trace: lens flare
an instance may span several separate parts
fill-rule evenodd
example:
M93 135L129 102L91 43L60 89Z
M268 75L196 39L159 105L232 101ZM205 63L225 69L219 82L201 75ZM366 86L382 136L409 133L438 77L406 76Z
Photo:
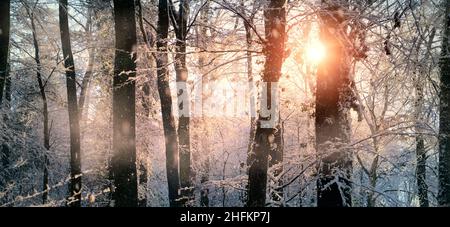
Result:
M321 62L325 57L326 53L325 47L321 42L317 41L312 41L314 42L309 43L306 49L306 60L313 64L317 64Z

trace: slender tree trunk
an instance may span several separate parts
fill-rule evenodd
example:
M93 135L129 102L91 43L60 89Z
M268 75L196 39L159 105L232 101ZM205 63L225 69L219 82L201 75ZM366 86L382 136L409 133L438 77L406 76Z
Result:
M5 86L5 82L8 74L8 67L9 49L10 27L10 0L4 0L0 2L0 58L0 107L1 107L3 95L3 91Z
M43 107L43 123L44 147L46 150L44 153L44 163L43 186L43 192L42 198L43 204L47 203L49 186L48 185L48 168L49 162L47 154L50 149L50 140L49 119L48 104L45 90L45 86L42 77L41 72L40 51L38 42L36 34L36 29L34 19L34 13L29 11L28 7L27 10L28 14L30 17L32 31L33 41L35 52L34 60L35 59L37 69L36 70L38 84L42 101Z
M444 4L445 11L444 18L445 18L444 23L442 44L440 64L441 71L440 80L440 85L441 89L440 93L439 118L439 185L438 202L440 206L450 206L450 0L446 0Z
M210 132L207 124L208 118L206 110L206 103L212 91L209 86L209 77L204 75L207 70L206 60L208 55L207 53L200 53L198 61L199 65L199 69L202 76L201 80L202 80L201 86L202 94L202 104L201 131L202 135L198 136L201 138L206 138L204 139L200 139L201 147L201 153L198 155L204 156L204 158L201 162L200 169L200 207L209 207L209 191L208 186L204 184L209 181L210 167L210 162L209 158L211 151L210 140L208 139L210 136ZM197 33L197 41L201 51L207 50L207 41L208 21L210 9L210 4L209 0L205 0L205 4L203 8L200 12L200 21L201 25L200 29Z
M139 28L141 32L145 46L147 47L147 51L149 52L153 49L155 44L155 40L150 37L154 37L154 32L149 32L145 29L144 24L143 12L142 8L143 8L140 0L136 0L136 6L138 7L137 11L138 21ZM149 117L151 109L151 104L149 100L150 94L150 90L151 90L149 81L145 81L142 87L142 90L144 94L142 97L142 105L144 109L144 116ZM156 54L148 54L150 64L150 68L156 68L154 58ZM158 5L157 0L152 0L151 3L151 7ZM153 69L152 72L148 74L148 79L153 78ZM153 13L150 19L155 20Z
M179 199L178 191L180 187L179 169L179 162L178 164L179 156L177 135L172 106L172 99L169 84L168 55L168 45L167 43L169 24L168 0L159 0L158 22L157 29L157 49L158 53L157 60L157 78L158 90L161 102L161 107L166 149L166 166L168 186L169 196L169 202L171 207L179 206L178 197Z
M415 86L416 98L415 102L416 114L416 131L417 135L415 139L416 139L416 173L419 201L421 207L429 207L428 186L426 182L426 173L427 153L425 147L425 141L424 136L422 133L421 125L425 124L426 119L423 114L424 100L424 82L422 78L427 72L427 67L421 63L427 62L430 56L429 52L427 52L422 60L419 57L420 49L421 45L417 45L417 62L419 65L419 73L415 77ZM426 48L429 50L433 47L432 46L436 32L436 28L433 28L430 35Z
M379 160L378 149L376 148L376 157L373 159L370 170L369 169L368 175L370 187L370 189L367 196L367 207L375 207L376 205L376 199L375 192L378 179L378 175L377 170L379 164ZM374 138L374 143L377 148L377 142Z
M88 63L87 68L82 81L80 94L79 99L79 115L80 121L82 120L85 106L85 100L89 90L91 78L93 74L93 70L95 62L95 49L93 45L92 28L92 8L88 8L88 16L86 24L86 33L88 41L87 43L88 47Z
M252 52L250 51L252 47L252 31L249 24L244 21L244 26L246 34L246 38L247 50L246 54L247 72L247 77L249 92L249 107L250 123L248 143L247 150L246 173L248 175L248 168L252 160L249 158L254 156L250 154L254 153L254 146L257 120L256 115L256 101L254 81L253 72L253 63ZM247 193L248 189L248 184L246 184L246 190L242 198L245 205L248 197ZM252 21L248 22L252 24ZM243 0L242 3L243 5Z
M179 10L176 21L177 23L176 40L175 70L176 74L178 103L179 116L178 121L178 135L180 154L180 183L182 190L183 203L187 206L192 196L191 165L190 136L190 98L188 93L184 94L182 93L187 91L188 69L186 63L186 47L187 23L189 16L189 0L181 0Z
M66 77L67 93L68 107L70 130L70 155L71 179L69 187L69 191L70 197L68 203L69 206L74 206L78 207L81 206L81 165L80 142L80 132L78 111L77 98L75 69L71 45L68 21L68 15L67 0L59 0L59 12L60 28L64 65L66 69Z
M344 148L350 139L350 119L349 112L351 101L351 81L349 77L350 59L344 45L346 38L345 29L339 29L342 25L345 19L340 13L343 9L337 5L331 5L325 7L320 17L322 21L322 25L320 29L320 39L327 49L328 54L322 62L318 65L317 77L315 121L316 129L316 148L318 157L320 161L318 168L317 195L317 204L319 207L326 206L351 206L351 188L350 179L352 168L352 160L350 151ZM339 182L332 182L337 178Z
M133 79L136 74L136 66L135 62L136 58L135 46L137 43L136 33L135 10L134 1L122 0L114 0L115 45L114 77L113 80L113 148L112 169L115 188L113 197L116 207L137 207L138 201L136 159L136 152L135 117L135 83Z
M415 86L416 98L415 102L416 114L415 118L416 120L416 132L417 134L415 138L416 142L416 175L418 191L419 201L421 207L429 207L428 192L428 187L426 181L426 169L427 153L425 147L425 142L420 125L424 123L425 120L422 113L424 98L423 87L423 83L420 78L425 74L420 73L419 75L415 75ZM424 70L419 70L422 72Z
M265 23L265 32L267 41L264 51L266 59L263 76L263 80L267 85L267 100L260 105L265 105L265 109L270 109L272 113L278 114L278 110L273 107L271 109L272 88L279 80L284 57L286 32L285 30L286 22L285 0L271 0L264 11ZM265 120L270 120L260 116L258 120L255 138L255 148L250 159L252 160L249 167L248 198L247 206L252 207L265 207L267 179L268 161L269 154L274 145L274 139L276 130L274 126L266 128L262 127L261 122ZM268 118L277 118L275 115Z
M146 30L144 25L143 10L142 5L140 0L136 0L138 23L146 49L147 50L146 55L148 58L151 70L147 75L148 80L144 82L142 88L143 94L141 98L141 102L143 107L144 112L144 116L148 118L150 116L151 108L150 98L151 92L151 87L150 80L155 77L153 69L157 68L156 67L154 58L155 54L150 52L154 49L155 39L151 38L155 36L154 32L150 32ZM148 171L147 156L148 154L146 150L142 150L138 160L139 166L138 173L138 180L139 184L138 187L144 189L138 191L143 191L143 193L139 194L139 207L144 207L147 205L148 179ZM158 4L156 0L153 0L149 3L151 8ZM153 12L150 16L151 21L155 20L156 16Z
M253 59L251 50L252 46L252 33L250 26L246 23L244 23L244 25L246 33L246 38L247 50L246 54L247 72L247 79L249 87L249 93L250 91L249 98L250 128L248 148L248 153L252 152L256 128L256 102L255 93L253 85L254 81L253 74Z
M416 151L417 163L416 170L417 182L418 190L419 202L421 207L428 207L429 205L428 194L428 187L426 181L426 161L427 157L425 148L424 144L424 140L422 135L418 135L417 137L416 135Z

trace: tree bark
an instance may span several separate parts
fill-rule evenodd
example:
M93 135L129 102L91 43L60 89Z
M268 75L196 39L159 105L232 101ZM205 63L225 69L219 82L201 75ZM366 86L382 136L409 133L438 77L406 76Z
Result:
M113 195L114 203L116 207L137 207L138 201L136 158L135 111L135 82L133 79L136 74L136 51L135 47L137 43L136 33L135 10L134 1L122 0L114 0L115 45L114 75L113 82L113 147L112 170L115 189Z
M376 199L375 192L378 179L378 174L377 170L379 165L378 145L378 141L374 137L374 144L376 152L374 152L378 155L373 159L370 169L368 171L368 175L370 187L370 189L367 196L367 207L375 207L376 205Z
M77 98L75 69L73 56L71 48L70 33L69 33L67 0L59 0L59 12L60 28L64 65L66 69L66 81L67 93L68 107L70 130L70 155L71 179L69 187L69 193L70 195L68 205L77 207L81 206L81 165L80 142L80 132L78 111Z
M248 145L247 150L247 154L251 154L253 151L254 147L254 143L256 128L256 121L257 119L255 115L256 111L256 105L254 92L253 85L254 82L253 77L253 73L252 54L250 50L252 43L252 38L251 31L248 25L245 24L247 47L246 59L247 63L247 78L249 85L249 105L250 125Z
M281 76L281 70L284 58L286 33L285 29L286 25L286 19L285 0L271 0L264 12L266 42L264 48L264 53L266 58L263 75L263 80L267 85L267 98L266 103L261 102L261 105L265 105L265 109L271 109L271 113L278 113L278 109L271 108L272 88ZM248 197L247 207L261 207L265 206L267 181L268 159L269 154L274 145L275 132L276 132L275 126L267 128L261 127L261 121L268 120L263 117L259 116L255 137L255 145L254 152L250 154L253 157L249 157L251 161L249 168ZM271 118L276 118L276 116L271 116Z
M425 71L419 63L419 74L414 75L415 95L415 120L416 118L415 127L417 134L415 138L416 144L416 177L418 190L419 202L421 207L429 207L428 190L428 186L426 182L426 171L427 153L425 147L425 141L421 125L425 124L425 119L423 115L424 97L424 87L423 80L420 78L425 75ZM419 57L420 44L418 44L418 49L417 54ZM431 43L433 38L431 37ZM426 57L424 60L427 61Z
M9 49L10 27L10 0L4 0L0 2L0 107L1 107L6 78L8 77L8 67Z
M279 123L276 128L274 135L274 142L275 146L270 149L269 168L273 168L273 177L275 178L273 184L276 187L281 186L282 180L278 179L283 170L283 166L282 164L283 160L284 140L283 136L284 130L284 123ZM284 194L283 189L274 189L271 194L272 200L275 204L274 205L280 206L284 206L283 202Z
M344 148L350 139L350 120L349 111L351 103L351 79L349 78L350 58L344 45L346 38L345 29L339 29L342 25L345 19L340 14L344 9L337 5L325 6L320 16L322 23L320 30L320 38L327 51L327 55L318 66L317 78L315 120L316 130L316 148L318 157L320 161L318 168L317 195L317 204L319 207L326 206L336 207L351 206L351 188L350 179L352 168L352 158L349 150ZM337 178L339 182L332 182Z
M167 43L169 24L168 0L159 0L157 33L157 80L159 96L160 96L162 117L163 123L166 151L166 166L170 206L173 207L179 206L178 197L179 199L178 191L180 187L179 169L179 155L176 129L172 106L172 99L169 84L168 55L168 45Z
M176 40L175 69L177 86L178 108L179 112L178 123L178 134L180 162L180 178L181 194L184 205L188 205L192 197L191 164L190 137L190 99L189 94L183 94L183 92L187 92L188 69L186 63L186 49L187 27L187 23L189 16L189 8L190 0L180 0L180 5L176 21Z
M256 100L253 73L253 59L251 51L252 45L252 31L250 26L251 25L244 21L244 26L246 34L246 38L247 50L246 54L247 72L247 77L249 92L249 108L250 122L249 135L247 149L247 157L245 171L248 175L248 168L251 162L250 158L252 153L254 152L254 145L256 130L257 121L256 114ZM247 196L248 187L247 183L246 188L243 197L242 195L242 200L244 204L247 200L248 194ZM251 18L249 23L254 23ZM242 0L242 8L244 2ZM243 9L243 13L245 12Z
M440 73L440 94L439 117L439 174L438 179L439 179L438 202L440 206L450 206L450 0L446 0L444 3L445 12L444 17L444 23L442 45L440 63L441 72Z
M416 172L418 191L419 201L420 207L428 207L429 205L428 194L428 187L426 181L426 164L427 156L424 144L424 140L422 135L418 135L417 137L416 135L416 153L417 161Z

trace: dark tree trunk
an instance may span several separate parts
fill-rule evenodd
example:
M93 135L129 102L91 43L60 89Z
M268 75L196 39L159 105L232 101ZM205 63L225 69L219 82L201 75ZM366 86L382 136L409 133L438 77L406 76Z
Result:
M278 113L278 110L271 108L272 88L274 82L278 82L281 75L281 70L284 58L286 32L285 30L286 22L285 0L271 0L264 12L265 22L265 32L267 41L264 48L264 53L266 57L266 61L264 67L263 80L267 85L267 99L265 103L261 101L261 105L265 105L265 109L271 109L271 113ZM270 120L259 116L255 137L255 143L254 152L251 153L249 171L248 194L248 201L247 206L252 207L265 207L267 179L268 161L269 154L275 144L274 139L276 130L274 125L268 128L261 127L261 121ZM269 116L273 119L277 116Z
M59 0L59 12L60 28L64 65L66 69L66 79L67 93L68 107L70 130L70 155L71 179L69 187L69 191L70 197L68 203L69 206L74 206L78 207L81 206L81 165L80 142L80 132L78 110L77 102L76 79L75 69L73 56L71 48L70 34L69 31L67 5L67 0Z
M178 108L179 112L178 125L178 135L180 158L180 185L182 189L181 194L184 204L188 205L192 197L191 164L190 137L190 101L189 94L183 94L183 92L187 92L188 69L186 65L186 49L187 23L189 16L189 0L181 0L178 14L176 20L176 44L175 67L177 86Z
M426 153L424 136L422 133L421 127L424 123L425 119L423 116L424 92L423 90L424 88L423 80L421 78L425 73L421 66L419 69L419 76L416 72L414 76L415 92L415 106L416 132L417 134L415 138L416 144L416 177L418 190L419 202L421 207L429 207L428 192L428 187L426 181L426 167L427 155ZM419 57L420 45L418 43L417 54Z
M423 65L422 62L427 62L430 56L429 52L426 53L424 59L420 60L420 46L421 40L417 46L417 61L419 64L419 74L415 73L415 84L416 98L415 102L416 108L416 131L417 135L415 139L416 139L416 174L418 191L419 201L421 207L429 207L428 186L426 182L426 174L427 152L425 148L425 141L424 136L422 132L421 125L424 125L426 123L426 119L423 113L424 103L424 89L425 85L422 78L427 72L427 66ZM436 32L436 28L433 28L430 35L426 48L429 50L433 47L432 46Z
M273 175L277 180L272 184L276 187L281 186L282 180L278 179L283 170L283 166L282 164L283 160L284 140L283 136L284 130L284 123L279 123L276 128L274 135L274 142L275 146L272 147L270 151L269 166L271 168L273 168ZM275 188L271 194L272 199L275 204L273 205L282 206L284 205L279 203L283 200L284 194L283 189L279 189Z
M418 190L419 202L421 207L428 207L429 205L428 194L428 187L426 181L426 164L427 156L424 144L424 140L422 135L418 135L417 137L416 135L416 151L417 163L416 170L417 182Z
M322 21L322 25L320 29L320 39L327 49L328 56L318 65L317 78L315 117L316 136L316 148L318 157L320 161L318 168L317 195L317 204L319 207L328 206L334 207L351 206L351 190L350 179L352 168L352 161L350 151L344 148L349 141L350 137L350 119L349 112L351 101L351 81L349 77L350 58L347 54L346 48L343 44L346 37L345 29L339 29L342 25L344 19L340 14L342 8L338 5L326 6L320 17ZM337 177L339 183L330 183Z
M378 175L377 171L379 164L379 155L375 155L377 156L373 159L370 169L368 171L368 175L370 187L370 189L367 196L367 207L375 207L376 205L376 197L375 192L378 179ZM377 139L374 138L374 145L376 148L376 154L378 154L378 143Z
M180 187L180 182L178 168L178 160L179 156L177 136L175 121L173 114L171 94L169 84L168 57L168 48L167 43L169 24L169 19L168 0L159 0L158 22L157 29L157 49L158 53L157 58L157 80L159 96L160 96L162 117L163 123L166 151L166 166L170 207L179 206L178 197L178 191Z
M442 46L440 64L441 71L440 80L440 84L441 92L440 90L439 121L439 185L438 202L440 206L450 206L450 0L447 0L444 4L445 10Z
M43 107L43 123L44 147L46 150L44 154L44 162L43 185L43 193L42 198L43 204L47 203L49 186L48 185L49 180L48 177L48 164L49 166L48 152L50 149L50 139L49 118L48 105L47 98L45 90L45 84L43 81L41 73L41 69L40 52L39 45L36 34L36 30L34 18L34 13L30 11L27 5L26 11L30 18L32 31L34 50L35 48L35 54L34 58L36 63L36 71L38 84L42 101Z
M113 195L116 207L136 207L138 204L137 175L136 164L136 152L135 117L135 82L132 78L136 76L136 66L135 62L136 58L135 46L137 42L136 33L135 10L134 1L122 0L114 0L115 43L115 56L114 67L113 90L113 148L112 169L115 189Z
M4 0L0 2L0 58L0 106L2 103L3 95L5 84L6 79L8 74L8 67L9 49L10 27L10 0Z

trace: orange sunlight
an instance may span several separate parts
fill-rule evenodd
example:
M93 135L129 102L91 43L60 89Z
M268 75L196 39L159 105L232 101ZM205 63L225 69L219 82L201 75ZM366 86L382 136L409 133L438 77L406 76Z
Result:
M313 40L307 45L306 50L306 61L310 62L308 63L316 64L320 63L324 58L326 54L326 50L323 44L318 40Z

